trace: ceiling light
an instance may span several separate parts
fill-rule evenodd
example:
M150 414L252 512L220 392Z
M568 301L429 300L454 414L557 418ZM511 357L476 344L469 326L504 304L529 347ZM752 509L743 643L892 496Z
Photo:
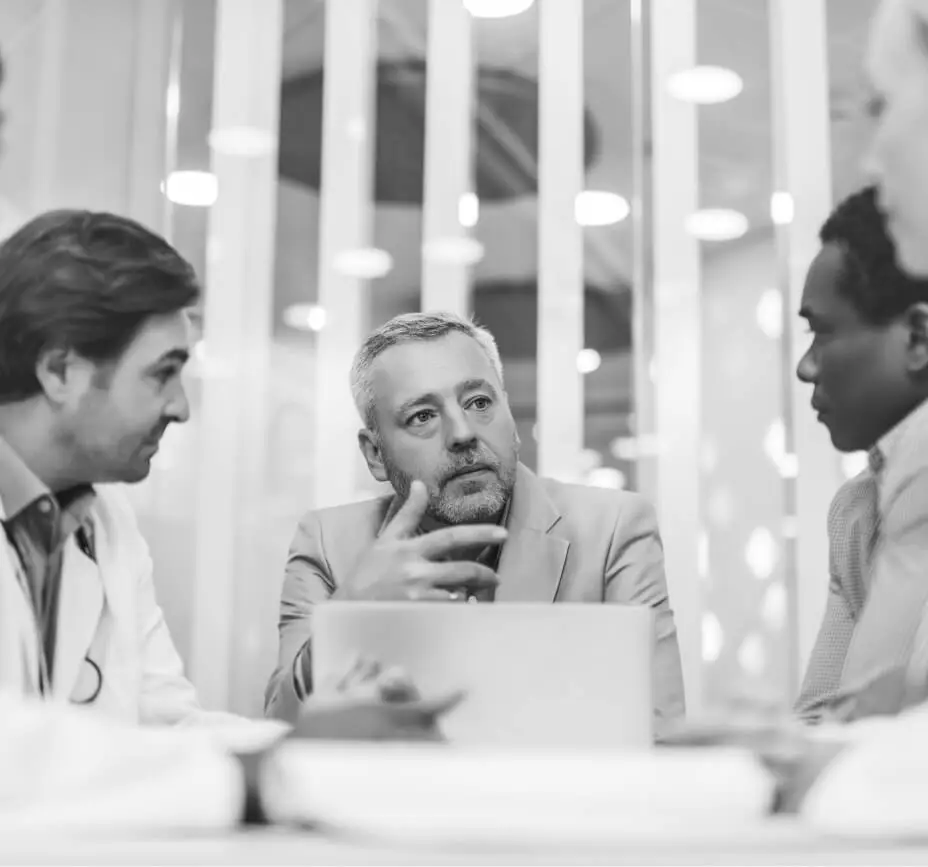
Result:
M318 332L324 328L326 323L326 312L324 308L318 305L310 304L294 304L284 309L283 318L286 325L297 330Z
M343 251L335 256L332 269L345 276L361 279L375 279L383 277L393 269L393 259L387 251L371 247Z
M423 244L422 251L423 258L429 262L467 266L474 265L483 258L485 250L483 244L473 238L463 237L458 238L450 237L436 239Z
M671 75L667 83L667 90L670 95L680 101L704 105L721 103L731 100L740 94L743 88L743 82L740 76L731 69L714 66L697 66Z
M583 226L601 226L612 225L622 221L628 217L630 210L628 201L620 195L611 192L592 190L580 192L575 201L575 216L578 223Z
M475 193L466 193L459 199L458 213L458 217L460 225L466 228L472 228L477 225L479 218L479 200Z
M216 202L218 195L218 181L215 175L209 172L199 171L174 171L168 177L166 183L162 185L162 189L169 201L181 205L200 207L209 207Z
M480 18L503 18L520 14L528 10L533 4L535 0L463 0L464 7L472 16Z
M601 355L597 350L589 348L584 348L578 353L577 360L577 368L580 373L585 374L591 373L599 369L601 362Z
M748 230L749 224L745 215L737 211L724 209L704 209L694 213L687 218L686 229L689 234L702 241L728 241L742 237Z
M627 481L625 475L619 469L608 467L599 467L588 472L585 481L588 486L618 490L622 490L625 486Z
M771 219L775 225L788 225L793 221L794 215L794 201L792 195L787 192L779 191L773 193L771 197L770 208Z
M249 157L265 156L274 152L277 146L277 137L273 133L257 127L245 126L234 126L213 130L209 133L208 140L209 145L212 150L223 155Z

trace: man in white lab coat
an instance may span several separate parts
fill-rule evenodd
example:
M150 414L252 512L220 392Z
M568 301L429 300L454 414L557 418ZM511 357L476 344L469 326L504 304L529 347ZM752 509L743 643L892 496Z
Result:
M41 215L16 232L0 247L0 569L0 692L89 706L127 724L170 724L218 720L201 711L156 599L149 551L119 484L145 479L167 426L188 420L189 406L180 375L190 352L189 310L198 300L199 288L193 269L165 240L129 219L106 213L59 211ZM383 708L378 694L340 718L340 730L360 727L359 737L390 736L364 728L376 717L374 729L390 724L397 707ZM402 683L393 698L410 698ZM431 721L416 733L429 735ZM396 723L410 736L409 723Z

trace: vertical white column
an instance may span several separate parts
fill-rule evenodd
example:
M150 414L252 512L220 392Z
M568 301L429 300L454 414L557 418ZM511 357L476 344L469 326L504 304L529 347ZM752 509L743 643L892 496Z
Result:
M443 0L430 0L427 51L426 115L423 221L422 309L452 311L466 316L470 311L470 269L467 263L446 255L450 245L465 243L470 233L460 220L460 206L464 197L472 194L472 113L473 91L472 20L462 2Z
M314 417L314 503L318 507L349 501L355 494L357 474L364 471L355 436L360 423L347 386L351 360L367 330L367 281L341 272L335 267L340 254L370 246L372 231L372 190L375 131L375 112L377 0L327 0L326 6L322 169L321 173L318 302L327 311L326 326L319 334L316 353L316 409Z
M249 567L249 530L261 508L268 363L271 334L277 170L277 140L281 70L282 0L217 0L212 129L210 136L212 170L218 179L219 196L210 214L204 320L207 374L203 382L197 486L197 546L191 672L206 707L228 708L236 610L247 604L247 584L262 583Z
M794 208L793 220L778 230L779 251L787 324L784 333L784 375L787 447L797 455L799 474L787 499L795 507L795 525L798 530L787 575L790 602L795 678L798 683L812 647L824 611L828 579L828 542L824 526L830 501L841 481L840 462L824 428L817 421L809 406L809 389L797 381L794 371L808 341L797 315L807 267L819 250L818 230L832 207L826 0L770 0L775 172L777 189L792 196Z
M696 0L652 0L651 45L653 152L653 254L654 258L656 399L654 409L659 451L657 470L657 506L664 543L668 585L678 627L689 711L698 713L702 705L701 619L702 603L697 571L700 518L699 510L700 392L700 300L701 266L699 245L685 230L686 219L698 206L698 144L696 107L670 97L665 86L669 75L696 64Z
M538 193L539 222L538 346L538 471L544 475L570 478L576 475L583 444L584 422L583 382L577 366L578 353L583 347L584 282L583 233L576 219L576 200L584 181L584 92L583 37L584 5L582 0L544 0L539 9L539 147Z

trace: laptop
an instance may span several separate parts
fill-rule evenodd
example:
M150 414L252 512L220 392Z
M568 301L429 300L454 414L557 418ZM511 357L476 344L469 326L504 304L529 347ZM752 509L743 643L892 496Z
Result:
M442 723L442 732L452 744L640 748L652 744L652 697L653 613L648 607L589 604L493 604L332 602L316 606L313 616L313 679L316 684L337 680L358 655L404 669L425 697L462 689L467 697Z

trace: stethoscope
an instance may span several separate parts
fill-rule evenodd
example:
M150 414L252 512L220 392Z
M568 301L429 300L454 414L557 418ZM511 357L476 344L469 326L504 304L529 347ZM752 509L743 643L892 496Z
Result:
M81 672L78 678L78 683L70 700L74 704L83 706L93 704L99 696L102 690L103 684L103 674L100 667L89 655L85 655L84 662L81 667ZM89 696L85 698L77 698L76 694L82 685L85 679L84 675L85 671L95 682L94 687Z

